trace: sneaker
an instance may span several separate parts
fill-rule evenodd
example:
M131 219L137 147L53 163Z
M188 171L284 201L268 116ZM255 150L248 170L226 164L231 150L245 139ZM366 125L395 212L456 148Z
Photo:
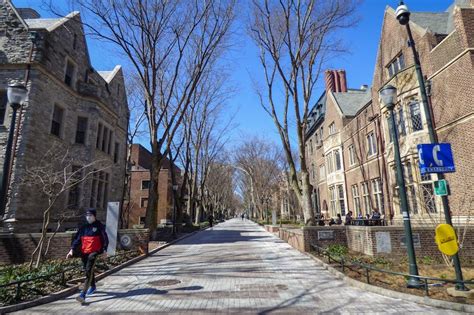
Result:
M91 286L87 291L86 295L91 295L95 293L96 292L96 288L94 285L93 287Z
M78 295L80 296L76 297L76 300L82 304L84 304L85 303L86 295L83 291Z

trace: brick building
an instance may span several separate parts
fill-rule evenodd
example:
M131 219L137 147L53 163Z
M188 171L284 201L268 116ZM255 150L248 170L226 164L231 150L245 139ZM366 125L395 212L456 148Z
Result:
M132 228L133 226L144 225L145 221L146 208L148 203L149 187L150 183L151 153L145 148L139 144L133 144L131 150L131 161L132 165L131 172L130 202L129 206L128 227ZM172 222L173 208L173 193L172 188L171 165L169 160L165 159L159 174L158 187L158 195L157 224L166 224ZM181 180L180 170L177 166L173 165L176 178L179 183Z
M26 185L22 182L27 170L46 163L56 166L56 160L45 161L49 150L74 162L67 166L67 171L80 169L87 164L90 168L79 171L78 177L84 176L85 180L64 192L56 202L52 212L52 223L67 210L73 214L62 225L62 229L75 228L84 207L97 207L98 218L105 221L107 201L122 201L125 171L126 139L129 113L122 70L118 65L111 71L97 71L92 67L80 15L74 12L63 18L41 18L35 10L15 8L10 1L1 1L0 6L0 121L1 164L3 160L10 122L11 108L7 106L5 94L8 84L15 80L27 84L28 98L19 113L13 149L14 153L9 197L5 213L1 213L3 227L16 232L40 232L42 217L48 203L45 197L34 183Z
M312 182L314 189L315 208L332 216L338 213L344 213L348 209L365 214L374 210L401 222L401 213L398 205L393 156L393 144L389 133L387 111L379 102L378 91L390 83L398 89L398 102L395 109L397 126L411 214L414 222L419 224L440 221L443 217L440 197L434 196L433 181L437 179L436 175L420 176L416 144L429 142L426 115L423 108L411 50L407 45L407 31L396 20L394 9L386 7L371 89L345 90L346 81L343 71L326 71L326 90L311 112L311 122L307 134L307 153L311 158ZM450 186L449 203L455 222L465 221L472 211L474 166L470 163L474 138L474 108L471 103L474 92L474 1L457 0L444 12L437 13L415 12L411 14L410 24L420 57L422 67L428 81L435 128L440 142L448 142L452 145L457 171L446 176Z

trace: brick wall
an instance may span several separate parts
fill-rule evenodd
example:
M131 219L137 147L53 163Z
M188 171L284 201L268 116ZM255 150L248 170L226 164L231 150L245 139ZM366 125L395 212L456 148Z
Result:
M35 248L41 235L40 233L24 233L20 234L16 234L0 235L0 264L16 264L28 261L31 254ZM120 237L124 235L129 235L132 241L130 246L125 249L135 250L139 250L142 252L148 252L149 231L145 229L138 229L134 230L119 230L119 234L116 248L121 249L120 241ZM52 259L64 258L70 248L70 246L74 233L59 233L53 238L47 258Z

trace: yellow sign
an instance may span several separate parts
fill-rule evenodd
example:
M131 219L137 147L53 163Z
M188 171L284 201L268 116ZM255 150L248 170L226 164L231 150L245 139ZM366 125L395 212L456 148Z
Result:
M435 234L435 241L437 244L440 251L445 254L449 256L453 256L457 253L459 249L457 240L455 232L452 226L448 224L440 224L436 227Z

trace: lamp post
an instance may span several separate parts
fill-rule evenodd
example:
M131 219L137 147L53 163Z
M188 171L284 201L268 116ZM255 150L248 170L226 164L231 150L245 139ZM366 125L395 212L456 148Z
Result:
M13 83L8 86L7 95L8 101L12 109L12 113L7 144L5 150L5 154L2 173L0 176L1 177L0 184L0 218L5 214L7 199L7 194L9 182L10 174L10 169L12 150L13 140L15 129L17 112L25 101L26 100L28 91L24 85L19 83Z
M414 59L415 69L420 91L422 103L426 118L430 143L437 143L438 141L434 126L432 119L432 112L428 102L428 99L425 82L419 57L415 44L409 23L410 17L410 11L403 1L400 1L395 13L397 19L401 25L406 27L408 38L408 44L411 48ZM455 270L457 283L456 284L456 290L468 291L463 282L463 276L459 257L457 253L453 256L453 262ZM442 196L442 205L446 223L452 226L452 221L448 198L447 196ZM444 173L438 173L438 180L444 179Z
M396 181L398 186L400 207L402 211L403 216L405 239L409 263L409 270L410 276L407 283L408 287L415 288L423 286L418 277L414 277L419 275L417 266L412 233L407 196L405 185L402 162L401 161L400 152L394 114L393 112L397 95L397 89L389 84L380 91L380 97L383 103L389 111L391 124L390 131L393 141L394 155L394 159L396 167Z
M172 232L172 238L175 239L176 237L176 201L177 197L176 195L179 187L178 185L174 185L172 186L173 194L173 214L172 221L173 219Z

